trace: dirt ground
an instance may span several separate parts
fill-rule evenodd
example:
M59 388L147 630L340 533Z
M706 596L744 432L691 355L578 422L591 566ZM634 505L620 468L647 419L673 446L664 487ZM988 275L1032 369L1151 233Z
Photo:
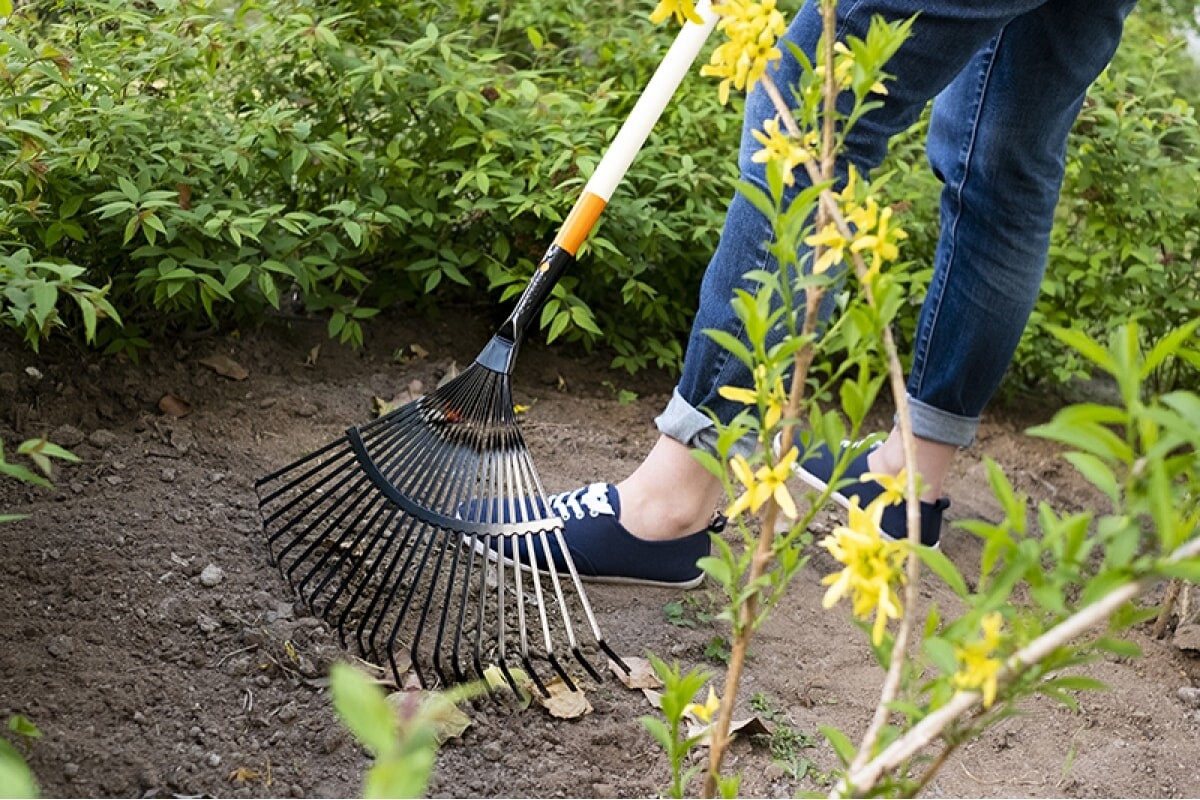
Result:
M0 510L30 514L26 521L0 526L0 719L19 711L44 731L28 758L47 796L355 796L369 759L333 716L325 677L330 663L349 656L328 626L297 603L263 545L253 480L372 418L372 397L392 398L418 380L428 390L453 364L468 364L489 334L485 324L392 319L372 326L365 349L355 352L330 343L320 322L294 320L250 336L210 335L156 348L136 365L53 344L36 356L10 336L0 339L0 436L8 447L28 437L48 435L80 456L80 464L59 468L52 491L0 483ZM1132 633L1145 658L1100 660L1085 669L1111 689L1082 696L1080 712L1038 700L952 757L926 793L937 797L1200 797L1200 713L1178 690L1200 684L1200 661L1144 627ZM874 703L882 673L845 613L822 611L820 579L832 562L817 548L753 647L742 703L796 734L774 754L761 740L736 743L728 767L741 773L743 796L781 797L825 789L836 758L817 732L826 723L860 736ZM594 713L569 722L490 701L468 709L474 724L440 753L430 794L449 797L655 797L669 784L669 763L636 719L652 711L643 697L609 678L587 689ZM516 400L530 406L522 425L544 482L550 491L627 475L655 438L652 420L672 387L665 375L628 376L605 370L602 361L568 357L530 343L516 368ZM996 517L978 458L987 453L1006 469L1019 490L1068 511L1100 502L1047 444L1022 434L1054 410L1023 398L995 408L952 478L950 520ZM588 595L607 640L622 654L652 653L722 673L709 593L593 586ZM978 564L979 548L969 533L950 531L943 551L966 572ZM241 381L222 376L200 360L223 355L249 372ZM191 405L187 417L164 415L158 403L169 392ZM922 595L943 602L948 596L930 580Z

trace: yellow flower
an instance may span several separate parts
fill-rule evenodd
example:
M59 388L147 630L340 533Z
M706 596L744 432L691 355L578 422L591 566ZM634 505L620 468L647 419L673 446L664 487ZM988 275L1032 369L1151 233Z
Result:
M695 4L693 0L661 0L650 16L650 21L654 24L659 24L672 15L681 25L685 20L698 24L703 24L703 19L695 12Z
M989 612L982 621L983 634L982 638L964 646L956 646L955 651L960 667L951 680L953 687L960 689L981 691L983 695L983 704L985 708L990 707L994 701L998 686L998 676L1002 663L1001 659L993 657L1001 642L1000 630L1003 620L1002 615L998 612Z
M767 398L767 406L763 421L763 429L768 431L773 429L778 423L782 417L783 409L788 399L788 394L781 378L777 378ZM723 386L718 389L719 394L724 398L747 405L756 405L759 400L757 389ZM766 382L767 371L765 366L760 364L755 370L755 379L756 385L761 385Z
M853 252L870 252L872 260L868 272L869 276L877 273L885 262L894 261L899 255L898 242L908 237L907 233L900 228L890 226L893 211L889 206L878 213L878 225L864 226L860 229L865 235L856 236L851 248ZM873 234L866 232L874 228ZM874 199L868 202L874 204Z
M719 88L719 97L722 104L728 101L730 88L750 90L762 76L768 64L783 57L781 51L774 46L776 39L786 31L786 23L783 16L775 7L775 0L756 2L749 0L730 0L712 7L721 17L717 26L727 34L727 40L715 49L708 64L701 68L702 75L722 78Z
M766 501L773 497L782 512L790 519L795 519L798 512L786 484L799 452L793 445L774 467L765 465L754 471L747 459L740 455L735 455L730 463L735 476L746 489L727 509L726 516L733 517L747 510L757 512Z
M860 509L856 497L851 500L848 523L836 529L820 543L846 568L823 578L822 583L829 586L823 600L823 606L828 609L848 594L852 598L854 616L864 620L875 614L872 636L874 645L881 644L888 619L899 619L903 614L896 588L905 582L903 567L905 543L883 539L879 527L884 505L878 498L865 509Z
M819 247L824 248L814 264L812 269L814 274L823 274L832 266L843 261L844 257L844 252L849 243L840 233L835 223L828 223L821 230L805 239L805 243L814 248Z
M885 506L903 503L905 499L906 479L906 470L902 469L898 475L893 476L889 474L868 472L861 475L860 482L873 481L881 485L885 491L876 498Z
M713 716L720 708L720 700L710 684L709 689L708 698L704 704L690 703L685 708L685 714L690 714L694 716L701 722L706 724L710 722Z
M813 152L810 141L800 145L788 134L780 130L779 119L764 120L763 126L764 132L752 131L753 136L763 145L763 149L753 155L752 160L757 163L779 162L783 169L784 181L789 186L794 184L793 169L813 159ZM810 133L811 138L815 140L815 131Z

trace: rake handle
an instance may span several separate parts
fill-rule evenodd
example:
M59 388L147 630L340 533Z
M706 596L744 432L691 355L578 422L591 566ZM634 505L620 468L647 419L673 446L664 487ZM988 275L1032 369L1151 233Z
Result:
M510 372L513 355L503 353L506 343L510 351L515 349L546 302L565 269L574 262L576 253L593 229L601 213L691 66L717 21L718 15L711 9L710 0L698 0L695 11L705 21L701 24L686 22L590 178L510 315L479 359L482 364L489 351L494 353L489 359L499 364L495 357L502 356L506 366L498 371Z

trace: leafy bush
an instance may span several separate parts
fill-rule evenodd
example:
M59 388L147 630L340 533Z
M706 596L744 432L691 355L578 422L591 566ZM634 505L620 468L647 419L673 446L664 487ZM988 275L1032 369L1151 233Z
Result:
M111 0L32 0L22 4L0 32L0 318L34 345L58 327L133 356L152 336L185 324L254 325L273 309L299 307L328 319L330 336L361 343L364 323L384 307L420 312L463 302L507 310L672 39L672 33L645 21L646 1L615 0L601 13L583 0L547 0L541 3L378 3L361 0L302 1L162 0L137 5ZM1086 367L1048 331L1051 325L1073 325L1101 338L1119 319L1136 318L1149 342L1196 314L1197 193L1196 67L1163 27L1182 13L1171 0L1171 18L1149 8L1136 13L1114 67L1097 83L1076 129L1043 298L1017 355L1014 374L1022 381L1063 381ZM678 366L706 259L715 247L734 176L740 114L723 109L701 78L692 77L672 103L542 318L550 338L610 348L617 367ZM897 139L889 164L888 198L905 208L905 256L921 268L904 273L911 305L920 304L937 234L937 183L925 164L923 125ZM913 312L897 318L903 353L916 321ZM1188 379L1166 364L1157 376L1164 386Z
M246 324L295 295L308 310L328 315L330 335L361 343L361 323L386 305L419 309L481 295L485 288L505 299L520 289L670 40L621 2L602 14L575 0L493 11L483 0L441 4L380 4L358 0L261 4L164 0L151 4L41 1L23 3L0 33L0 72L8 89L0 106L0 239L9 253L0 264L3 318L34 343L60 322L124 319L134 331L201 323ZM736 126L707 93L685 95L673 105L584 253L584 270L563 280L543 318L551 333L592 345L604 333L627 367L679 361L678 335L687 325L704 263L715 244L732 172ZM110 350L129 349L132 336L104 323L98 335ZM76 296L78 309L56 302L66 294Z

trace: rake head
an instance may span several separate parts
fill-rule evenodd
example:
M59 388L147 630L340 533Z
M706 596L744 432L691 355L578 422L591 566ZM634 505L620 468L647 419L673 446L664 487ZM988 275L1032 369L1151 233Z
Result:
M410 665L425 687L482 678L487 667L496 665L514 690L518 687L510 668L520 663L542 693L548 692L533 662L544 661L572 689L576 688L558 654L565 648L596 680L600 678L577 639L572 619L582 620L597 648L622 667L622 660L605 644L561 534L562 521L549 514L544 490L517 424L508 372L475 363L443 387L363 426L348 429L344 437L256 482L259 506L273 559L302 600L339 632L344 647L351 637L365 658L389 665L399 686ZM566 574L553 568L552 542L566 558ZM502 558L504 537L520 537L525 546L507 548L513 559ZM532 553L544 554L542 570L529 563Z

